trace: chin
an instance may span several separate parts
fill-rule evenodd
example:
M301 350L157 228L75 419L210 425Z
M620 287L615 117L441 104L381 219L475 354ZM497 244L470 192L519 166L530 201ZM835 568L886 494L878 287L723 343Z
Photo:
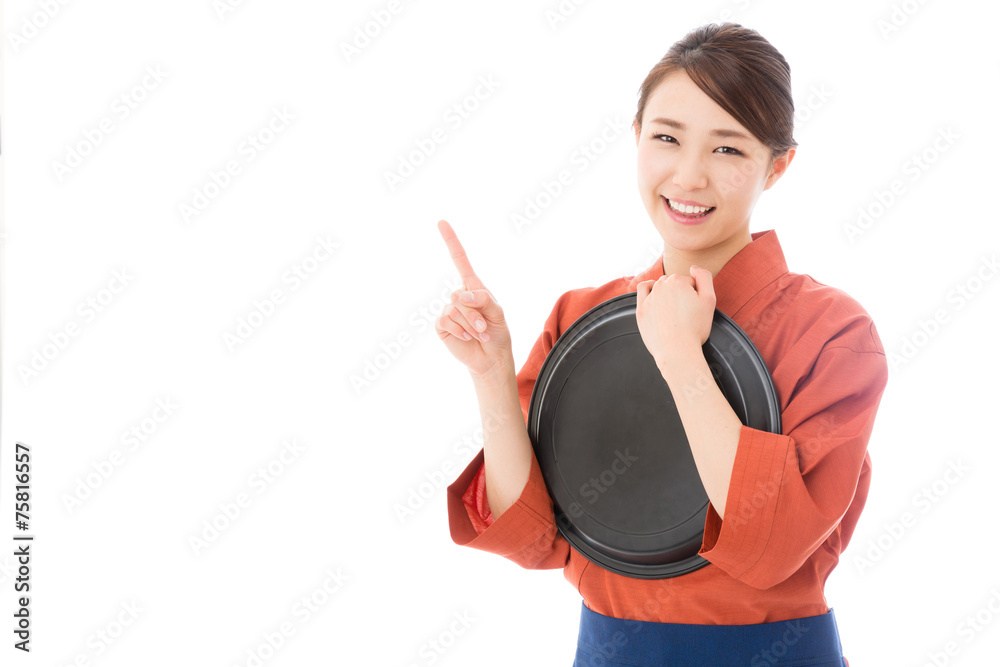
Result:
M708 226L696 226L686 227L669 219L655 222L654 225L666 244L678 250L693 251L708 247L713 244L712 240L713 230Z
M675 236L669 236L663 240L666 245L676 250L686 252L697 252L709 248L712 244L706 243L698 239L686 238L679 238Z

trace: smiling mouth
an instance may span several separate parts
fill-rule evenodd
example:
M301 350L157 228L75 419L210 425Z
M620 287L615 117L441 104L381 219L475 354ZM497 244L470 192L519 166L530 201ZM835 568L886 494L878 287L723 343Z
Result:
M667 198L663 197L667 205L675 213L682 216L693 218L697 218L705 216L715 210L715 207L709 207L691 206L682 204L678 204Z

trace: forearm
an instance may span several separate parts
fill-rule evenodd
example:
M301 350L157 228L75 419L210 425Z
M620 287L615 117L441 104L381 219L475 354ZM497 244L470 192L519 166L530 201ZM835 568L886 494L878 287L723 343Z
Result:
M700 347L659 365L660 370L671 391L701 479L711 503L720 518L724 517L730 481L742 424L716 383Z
M493 376L473 378L479 404L483 427L485 479L487 502L495 520L516 501L523 491L530 474L532 445L528 435L517 387L517 379L512 366L498 370Z

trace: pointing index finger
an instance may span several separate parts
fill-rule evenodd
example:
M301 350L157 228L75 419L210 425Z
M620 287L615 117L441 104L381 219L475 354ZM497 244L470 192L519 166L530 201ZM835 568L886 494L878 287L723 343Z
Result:
M454 264L458 270L466 290L477 289L486 289L474 271L466 253L455 232L446 220L440 220L437 227L445 241Z

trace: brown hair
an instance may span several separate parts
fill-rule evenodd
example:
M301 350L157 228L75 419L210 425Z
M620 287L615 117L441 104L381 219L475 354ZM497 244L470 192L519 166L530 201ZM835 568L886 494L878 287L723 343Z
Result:
M708 24L695 29L673 44L668 52L650 71L639 90L638 109L634 120L641 127L643 113L649 97L658 84L668 75L678 70L684 71L695 84L761 142L770 148L772 161L787 150L798 145L792 136L794 121L794 105L791 95L790 66L780 52L756 31L731 22L719 24Z

